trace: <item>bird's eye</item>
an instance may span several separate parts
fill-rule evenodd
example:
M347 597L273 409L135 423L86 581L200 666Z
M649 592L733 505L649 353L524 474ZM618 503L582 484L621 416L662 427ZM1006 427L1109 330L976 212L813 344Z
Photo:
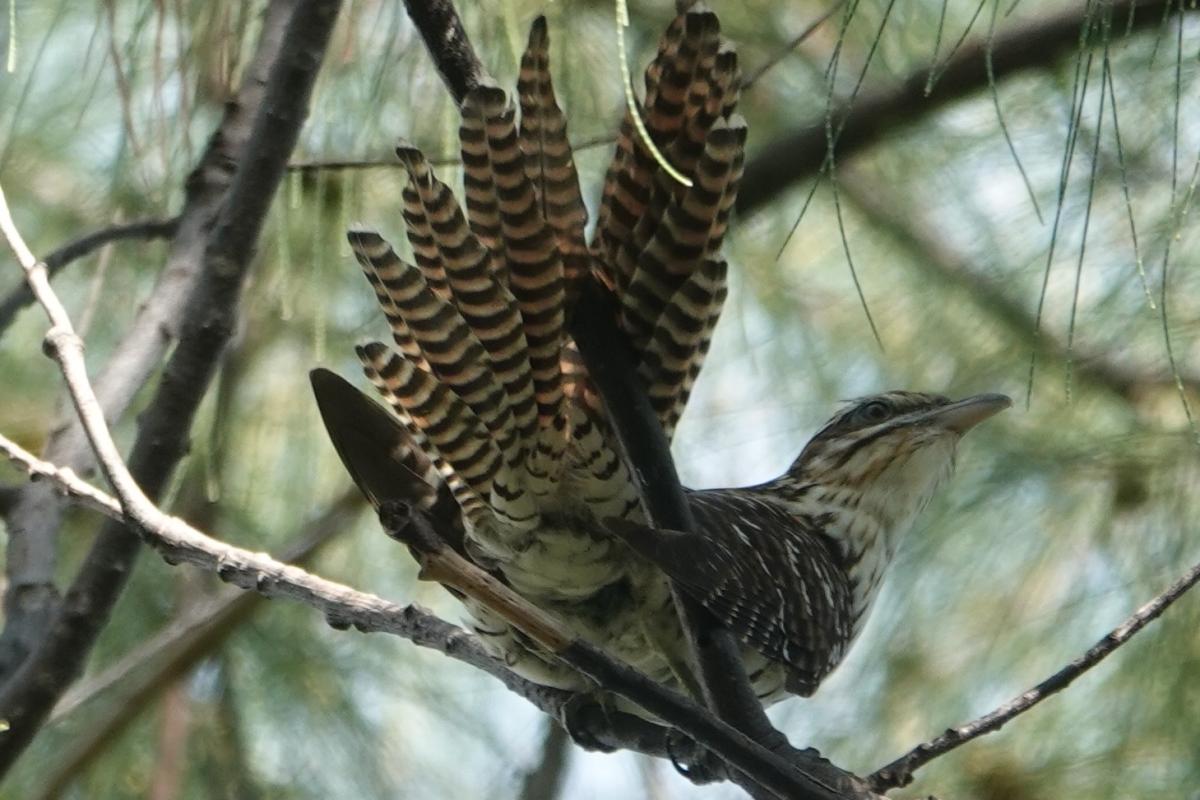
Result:
M879 423L888 419L892 413L892 409L890 404L881 400L875 400L865 404L859 409L858 414L859 418L864 422L871 423Z

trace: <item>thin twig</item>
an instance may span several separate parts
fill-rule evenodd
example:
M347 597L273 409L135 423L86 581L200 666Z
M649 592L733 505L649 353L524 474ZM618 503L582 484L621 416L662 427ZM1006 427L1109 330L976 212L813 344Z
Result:
M25 471L32 482L47 480L55 484L62 494L84 507L113 518L120 518L121 514L120 504L112 497L79 478L73 470L40 459L26 451L13 441L0 434L0 451L11 461Z
M58 363L68 387L70 397L105 476L114 489L124 516L140 524L156 522L159 518L157 510L144 494L128 471L110 434L97 398L89 380L83 355L83 343L76 333L68 314L51 287L46 264L36 259L21 236L12 219L2 187L0 187L0 230L25 273L27 283L52 324L42 344L48 355Z
M756 69L748 74L742 81L742 90L748 89L762 78L764 74L774 67L819 29L823 24L845 5L848 0L836 0L826 11L821 14L800 32Z
M832 109L832 120L842 128L836 143L836 156L840 161L896 133L904 126L926 117L951 102L989 86L986 39L976 39L966 43L941 65L936 84L927 92L930 64L914 68L897 87L865 92L851 105ZM795 183L817 174L827 162L828 146L825 114L763 146L747 164L739 189L737 212L745 215L765 205ZM1080 28L1094 4L1086 2L998 33L991 44L992 83L1029 69L1045 69L1056 63L1060 56L1078 45ZM1172 0L1112 0L1113 15L1129 15L1131 31L1160 24L1165 14L1200 10L1198 5L1184 4L1182 9Z
M288 171L295 172L362 171L378 169L396 170L404 168L404 164L393 154L385 157L361 159L318 159L294 160L288 164ZM615 144L616 136L609 134L585 138L570 144L571 152L576 153L602 146ZM426 159L428 164L435 167L459 167L462 162L461 157L455 154Z
M152 240L169 238L174 235L178 227L179 217L163 220L145 220L114 225L96 231L79 238L53 251L43 260L51 277L70 264L103 246L113 242L130 239ZM22 283L0 302L0 336L7 329L19 311L35 300L27 284Z
M874 772L868 779L874 791L882 792L909 784L916 770L930 761L980 736L1000 729L1003 725L1069 685L1114 652L1200 581L1200 563L1197 563L1167 589L1140 608L1080 656L1032 688L978 719L950 729L934 739L918 746L905 755Z

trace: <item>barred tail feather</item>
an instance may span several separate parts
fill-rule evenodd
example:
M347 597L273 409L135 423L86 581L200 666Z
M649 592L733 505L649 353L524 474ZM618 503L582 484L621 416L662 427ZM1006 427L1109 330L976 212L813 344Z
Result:
M529 529L537 526L539 519L531 498L505 464L503 455L486 426L476 413L445 384L380 343L371 342L356 349L366 375L389 404L415 423L439 456L447 462L469 491L466 500L470 508L488 509L511 525ZM480 523L487 515L477 510L472 516L473 522Z
M504 259L504 254L489 251L471 229L451 191L428 167L421 152L409 147L402 147L397 151L412 171L417 199L433 233L441 273L448 284L453 303L488 353L491 369L503 385L521 438L520 447L527 452L535 435L537 414L530 354L520 307L493 264Z
M587 214L580 190L579 181L567 135L567 122L556 100L549 68L549 41L545 17L537 17L531 28L527 48L522 57L518 85L521 113L519 140L524 159L525 172L533 187L537 204L551 229L561 258L568 291L572 292L590 271L590 257L584 236Z
M492 373L489 359L474 332L454 306L434 294L418 269L401 261L383 239L375 232L358 230L349 232L348 238L356 256L363 265L372 267L380 277L391 302L398 311L420 347L423 357L439 380L449 386L483 421L510 465L520 462L520 443L504 390Z
M562 386L559 362L563 341L564 313L564 288L563 265L552 231L540 212L533 187L526 172L515 123L515 109L509 105L503 93L493 91L482 98L489 151L500 202L500 213L509 271L510 288L522 313L540 421L544 429L562 414Z
M647 388L647 394L667 436L671 436L687 401L704 356L707 352L712 333L726 294L726 265L724 261L706 260L676 291L659 319L647 346L639 371Z
M739 122L735 128L723 119L718 119L707 135L704 152L695 170L693 184L680 199L673 198L667 205L655 234L642 251L627 290L621 297L621 322L635 349L641 351L645 348L658 318L680 284L705 258L735 162L741 153L745 128Z

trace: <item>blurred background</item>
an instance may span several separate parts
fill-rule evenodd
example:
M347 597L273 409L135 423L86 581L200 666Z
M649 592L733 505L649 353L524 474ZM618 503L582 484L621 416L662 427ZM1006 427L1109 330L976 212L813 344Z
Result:
M960 451L958 472L902 546L864 636L813 699L785 701L770 712L792 739L861 774L1016 695L1073 658L1200 558L1200 456L1194 410L1200 399L1200 225L1192 212L1200 147L1200 15L1167 14L1134 30L1104 2L710 0L748 75L768 66L742 94L751 163L767 144L824 120L829 105L896 90L912 74L936 92L941 68L964 50L1065 12L1089 17L1091 33L1057 57L898 125L827 172L765 197L735 222L726 246L734 285L712 351L673 446L685 484L697 488L753 484L777 476L842 400L891 388L1012 394L1016 406L970 435ZM309 608L232 593L212 576L143 556L83 678L0 790L0 797L135 798L716 798L740 796L733 786L693 787L663 761L573 749L536 710L479 672L393 637L334 631ZM261 240L238 330L164 507L241 546L278 553L307 542L306 564L323 576L458 620L461 608L439 588L417 582L411 557L384 536L354 492L323 432L305 373L323 364L361 384L352 344L385 328L342 235L349 222L366 222L401 243L400 172L389 153L400 135L452 163L457 149L455 110L400 4L362 1L344 7L294 161ZM8 69L0 75L0 177L23 233L39 255L97 227L178 213L184 184L254 48L265 3L10 1L3 29ZM1076 685L998 732L934 762L896 797L1057 798L1187 797L1200 782L1200 598L1190 596ZM504 86L512 86L530 20L548 14L557 92L580 146L576 156L588 202L594 204L622 107L613 6L597 1L462 3L459 8L481 57ZM89 365L99 371L158 277L167 245L134 241L109 247L67 268L54 283L87 340ZM5 321L0 358L0 430L36 452L65 414L58 373L38 350L46 319L32 307ZM639 76L670 16L669 3L631 2L630 66ZM59 578L73 575L98 525L94 515L73 511L60 541ZM127 444L144 395L114 426ZM834 14L798 47L788 43L832 7ZM0 298L20 281L6 255ZM21 473L1 466L0 483L16 486ZM454 185L459 171L449 162L439 173Z

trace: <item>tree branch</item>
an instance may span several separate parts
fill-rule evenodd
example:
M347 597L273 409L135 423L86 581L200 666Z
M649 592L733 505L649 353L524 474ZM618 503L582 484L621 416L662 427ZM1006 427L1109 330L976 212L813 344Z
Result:
M929 226L903 211L907 205L890 196L878 181L872 181L851 168L838 171L839 189L868 219L874 229L883 231L913 255L912 262L917 269L933 274L940 282L963 291L979 310L1002 323L1010 334L1039 354L1060 363L1073 362L1076 376L1082 381L1112 393L1128 402L1136 400L1139 394L1151 389L1176 391L1175 379L1168 375L1153 375L1143 370L1123 366L1105 358L1085 352L1070 353L1062 343L1045 332L1038 334L1035 317L1013 299L998 281L969 266L967 258L956 252ZM1180 377L1185 390L1200 395L1200 374L1184 371Z
M279 30L264 28L264 39L277 34L282 38L244 149L237 156L237 168L214 228L204 231L206 245L197 289L189 299L178 344L169 360L155 396L142 418L130 460L130 473L125 471L111 439L105 442L103 409L87 381L80 342L50 287L44 265L36 264L26 249L21 258L31 287L46 308L53 326L45 341L52 355L60 361L78 412L107 478L115 488L128 517L140 522L184 453L191 422L234 325L239 295L257 237L308 110L308 99L341 3L336 0L300 0L273 5ZM30 742L63 690L78 676L127 579L138 550L138 540L121 524L111 523L102 529L44 637L0 693L0 714L11 726L0 738L0 772L7 770Z
M451 0L405 0L405 6L409 16L425 42L426 47L456 103L461 104L468 91L479 85L480 80L486 75L486 71L472 47L464 27Z
M146 220L109 226L81 237L53 251L45 257L44 262L51 277L73 262L88 255L97 249L114 242L131 239L151 240L169 238L175 235L179 225L179 217L163 220ZM21 282L0 304L0 337L4 333L21 310L35 300L27 284Z
M874 791L882 792L909 784L914 772L930 761L980 736L1000 729L1003 725L1069 685L1114 652L1200 581L1199 562L1163 592L1145 604L1080 656L1029 690L974 721L950 729L936 738L918 746L902 757L877 770L868 778Z
M534 684L516 675L486 653L475 638L458 627L445 622L414 605L401 606L279 562L264 554L252 552L212 537L134 497L129 512L123 511L121 502L85 483L72 472L44 462L0 435L0 451L29 474L52 481L56 488L72 497L86 498L89 505L114 519L130 522L169 564L185 562L217 574L223 581L267 597L298 601L319 610L332 628L396 634L420 646L434 649L499 679L506 687L556 719L570 717L583 725L593 742L604 749L628 749L658 757L691 760L702 753L689 749L687 742L670 741L667 730L639 718L590 705L577 710L579 695ZM752 759L762 759L786 781L795 780L794 771L777 756L762 750L699 707L648 681L650 693L676 706L683 704L707 733L700 736L711 741L713 730L720 741L732 736L733 747ZM600 653L588 653L593 668L611 669L613 662ZM752 788L756 783L738 772L726 777ZM97 432L103 450L107 432L101 428ZM76 360L69 350L62 351L64 359ZM844 795L819 794L798 796L839 797ZM113 467L124 471L118 459Z
M964 43L952 57L940 64L930 64L912 71L896 88L863 93L851 105L838 107L761 148L753 158L747 160L736 207L739 214L746 215L765 205L793 184L823 171L829 153L827 117L832 119L832 129L841 131L834 144L834 153L839 160L870 147L904 125L913 123L950 103L989 86L987 63L988 40L977 38ZM1086 19L1094 12L1091 2L998 32L991 41L991 58L995 82L1024 71L1050 67L1069 50L1080 45L1080 33ZM1130 31L1161 23L1169 9L1178 14L1180 5L1172 0L1113 0L1111 6L1114 19L1130 19ZM939 76L927 96L926 91L929 75L934 71Z
M150 298L141 308L94 385L107 420L120 420L134 397L160 367L162 356L179 334L181 323L202 279L206 251L217 217L225 206L232 183L254 129L255 120L264 113L264 97L271 70L279 60L285 29L297 0L272 0L267 9L257 49L244 72L244 79L235 97L226 104L224 116L201 158L185 183L185 200L165 264ZM54 581L57 570L57 540L65 506L46 485L25 485L6 514L8 533L6 571L8 582L4 595L5 624L0 640L0 684L7 683L28 654L43 639L60 600ZM92 454L77 420L71 418L56 426L42 453L48 461L85 473L92 468Z

